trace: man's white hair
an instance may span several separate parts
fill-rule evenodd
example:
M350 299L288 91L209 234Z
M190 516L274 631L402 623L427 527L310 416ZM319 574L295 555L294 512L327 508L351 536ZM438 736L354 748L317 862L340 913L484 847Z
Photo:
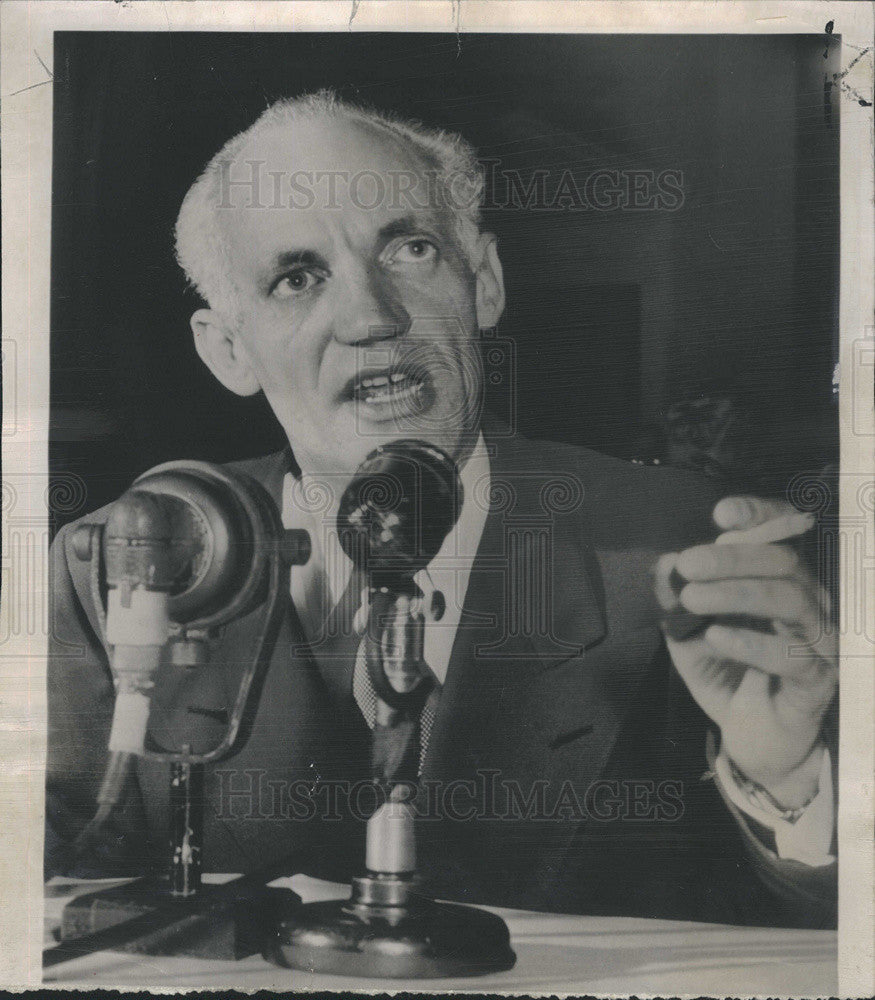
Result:
M185 196L176 223L176 256L190 283L210 306L236 324L241 316L239 293L232 270L227 239L220 220L221 177L250 139L261 133L302 120L342 118L380 128L409 143L424 158L428 169L434 172L436 193L441 202L452 214L456 238L467 260L471 264L479 232L484 183L482 170L473 147L458 134L429 128L416 121L404 119L342 100L330 89L281 100L268 107L250 127L229 140L210 161Z

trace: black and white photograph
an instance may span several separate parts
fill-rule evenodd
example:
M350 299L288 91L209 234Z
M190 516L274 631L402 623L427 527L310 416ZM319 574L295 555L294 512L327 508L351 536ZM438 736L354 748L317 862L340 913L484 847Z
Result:
M28 984L50 988L205 989L744 996L865 996L873 962L843 972L853 931L872 937L871 859L873 510L871 189L872 56L850 4L806 3L797 29L791 4L709 4L719 22L692 29L703 4L642 4L229 4L84 3L93 20L45 15L48 50L24 36L37 4L4 4L37 82L3 86L4 131L19 98L43 109L41 141L23 111L16 122L28 160L4 147L4 235L16 222L44 257L3 256L17 295L4 310L3 661L35 763L25 795L0 789L32 831L21 851L36 904L27 907ZM44 223L35 224L14 166L39 158Z

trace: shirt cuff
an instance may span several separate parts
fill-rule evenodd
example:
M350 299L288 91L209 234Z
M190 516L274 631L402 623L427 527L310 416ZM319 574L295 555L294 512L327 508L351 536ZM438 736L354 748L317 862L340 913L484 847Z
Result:
M835 811L830 753L828 748L824 748L817 794L796 822L792 823L775 816L754 804L732 776L728 757L721 748L713 767L716 779L727 796L737 808L773 833L778 858L796 860L814 867L822 867L833 863L836 857L829 852L832 845Z

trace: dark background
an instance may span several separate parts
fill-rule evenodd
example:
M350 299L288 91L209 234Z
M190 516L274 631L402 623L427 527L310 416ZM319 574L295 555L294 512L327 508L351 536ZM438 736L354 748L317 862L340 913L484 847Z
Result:
M594 169L681 170L685 200L677 212L490 210L484 223L499 235L508 293L507 311L497 336L516 353L516 375L504 365L491 402L502 413L515 398L518 427L528 435L571 441L631 458L689 463L689 440L722 438L725 456L705 469L731 487L781 493L792 475L836 460L837 422L831 387L838 308L838 101L829 86L840 43L831 36L591 36L383 34L56 33L52 259L52 472L84 477L88 496L79 509L61 512L57 524L113 499L144 469L173 457L221 461L272 450L284 441L262 397L241 401L214 381L195 355L187 320L199 303L173 261L172 230L183 194L209 158L274 99L331 85L344 96L459 131L505 170L572 172L580 185Z

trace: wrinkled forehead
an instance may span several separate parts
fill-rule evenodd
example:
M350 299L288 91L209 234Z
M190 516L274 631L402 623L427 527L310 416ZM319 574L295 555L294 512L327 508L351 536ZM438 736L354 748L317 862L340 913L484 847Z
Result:
M257 133L247 141L233 160L221 165L220 202L223 226L238 266L256 265L278 252L295 248L320 251L338 237L363 243L394 217L418 216L424 224L446 228L446 212L437 204L434 180L436 165L406 138L376 124L343 117L297 121Z

